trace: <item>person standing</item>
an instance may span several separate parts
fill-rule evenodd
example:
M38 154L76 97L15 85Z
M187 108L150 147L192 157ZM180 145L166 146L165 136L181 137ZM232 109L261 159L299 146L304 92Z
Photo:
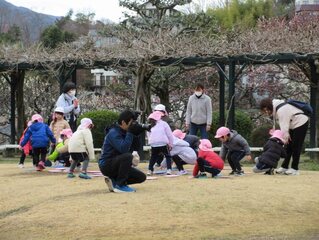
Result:
M212 122L212 105L211 98L204 93L204 86L200 83L196 85L194 94L190 96L188 101L186 115L186 128L189 132L190 135L197 135L198 129L201 135L201 139L208 139L208 131L210 131Z
M279 127L284 133L283 137L286 144L286 152L287 154L280 168L276 169L276 173L280 174L293 175L299 175L299 167L300 155L307 131L309 122L309 117L300 109L296 107L289 104L283 104L286 102L283 100L266 98L261 100L260 105L260 109L262 113L272 117L274 122L274 126L276 125L276 121L278 121ZM291 168L289 168L290 160L292 156L292 161Z
M134 192L137 190L127 185L141 183L146 180L146 176L143 172L132 166L133 157L132 152L136 149L133 149L134 142L139 140L134 136L136 124L134 124L135 114L129 110L124 110L119 116L117 123L109 130L104 139L101 156L98 162L99 167L102 173L105 177L105 181L108 187L111 192Z
M75 97L76 93L76 87L74 83L72 82L66 82L63 86L62 91L62 93L59 97L56 103L56 107L61 107L63 110L65 120L68 122L73 132L75 132L77 127L77 125L76 121L80 113L80 107L79 100Z

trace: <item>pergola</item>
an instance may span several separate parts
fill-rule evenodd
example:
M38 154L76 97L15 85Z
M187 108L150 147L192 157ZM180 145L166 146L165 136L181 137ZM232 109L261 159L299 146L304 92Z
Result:
M220 84L219 108L220 114L219 125L225 125L225 80L228 80L228 101L230 104L228 127L233 128L235 123L235 117L236 99L234 98L236 89L235 88L236 81L243 70L250 65L275 64L291 64L296 63L309 66L310 72L310 81L311 85L310 96L310 103L314 110L314 114L310 120L310 147L316 147L316 121L317 115L318 81L317 62L319 59L319 54L285 53L279 53L275 54L251 54L231 56L222 56L214 55L188 57L162 58L154 59L149 63L157 67L185 65L183 66L208 66L217 67L219 72ZM135 63L126 60L112 59L105 61L88 61L76 59L70 59L56 64L57 68L61 67L68 70L66 74L58 76L61 86L68 78L72 77L72 81L76 83L76 69L106 68L115 64L125 66ZM0 72L11 70L13 71L34 69L41 70L46 70L45 64L41 63L30 63L26 62L18 63L14 63L2 62L0 59ZM14 122L15 118L15 98L11 96L11 139L14 139L15 131L15 126ZM228 74L224 71L228 65ZM14 95L14 88L10 90Z

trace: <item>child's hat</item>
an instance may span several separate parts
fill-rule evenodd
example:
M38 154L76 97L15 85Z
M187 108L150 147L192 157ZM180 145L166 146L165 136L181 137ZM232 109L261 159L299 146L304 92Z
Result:
M226 127L219 127L221 128L217 129L216 133L215 138L220 138L229 134L230 133L230 129Z
M39 122L43 122L43 119L41 115L39 114L34 114L31 119L32 122L38 121Z
M85 118L81 119L81 124L80 122L81 128L87 128L91 125L93 125L93 123L91 119L89 118Z
M173 135L178 138L180 139L184 139L186 135L186 133L184 133L179 129L177 129L173 131Z
M68 138L70 138L73 134L72 130L70 129L63 129L60 133L60 135L64 135Z
M64 109L61 107L55 107L57 108L53 111L55 112L64 114Z
M283 142L284 143L285 143L284 136L284 132L280 130L277 130L273 131L271 138L277 138Z
M166 109L165 105L161 104L159 104L155 106L154 111L160 111L164 113L166 115L168 115Z
M148 116L148 119L153 119L157 121L160 120L163 114L161 112L157 111L156 111L152 113Z
M203 151L213 151L211 142L207 139L201 139L200 142L199 149Z

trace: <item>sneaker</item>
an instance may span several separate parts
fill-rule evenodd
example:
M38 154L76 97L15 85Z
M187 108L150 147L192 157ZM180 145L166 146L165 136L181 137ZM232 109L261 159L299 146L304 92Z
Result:
M180 170L178 173L178 175L187 175L189 173L185 170Z
M40 169L45 169L45 165L43 161L41 161L38 163L38 167L42 168Z
M285 174L285 173L288 169L281 167L277 169L274 171L278 174Z
M133 192L137 191L135 189L130 187L126 185L122 186L116 185L114 187L114 192L120 193L127 192Z
M284 174L289 175L299 175L299 173L300 175L299 170L296 170L292 168L288 169L287 172L286 170Z
M235 175L236 171L237 170L233 170L228 174L231 175Z
M212 178L219 178L223 176L222 173L220 173L214 176L212 174Z
M83 173L82 171L79 175L80 178L85 179L91 179L92 177L88 175L86 174L88 173Z
M201 179L206 179L207 177L206 173L201 173L197 175L196 178Z
M104 178L106 185L107 185L110 192L114 192L113 182L112 179L106 176L104 176L105 180Z
M167 169L166 174L167 175L172 175L172 170L171 169Z
M245 175L244 171L240 170L242 171L236 171L234 175L237 176L244 176Z
M147 176L152 176L153 175L153 171L149 170L148 169Z
M42 171L44 169L39 166L37 166L35 167L36 171Z
M274 169L271 169L267 171L263 174L266 175L274 175Z
M24 164L20 163L19 165L18 163L18 168L24 168Z
M69 172L71 173L68 173L67 178L72 178L76 177L73 173Z

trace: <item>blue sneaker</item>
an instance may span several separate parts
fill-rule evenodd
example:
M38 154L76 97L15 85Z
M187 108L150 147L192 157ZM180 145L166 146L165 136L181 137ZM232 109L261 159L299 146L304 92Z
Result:
M104 176L105 180L104 178L106 185L107 185L110 192L114 192L114 189L115 185L112 179L106 176Z
M115 186L114 187L114 192L120 193L125 192L133 192L137 191L135 189L130 187L126 185L121 186L117 185Z
M85 173L81 172L79 175L80 178L85 179L90 179L93 178Z

